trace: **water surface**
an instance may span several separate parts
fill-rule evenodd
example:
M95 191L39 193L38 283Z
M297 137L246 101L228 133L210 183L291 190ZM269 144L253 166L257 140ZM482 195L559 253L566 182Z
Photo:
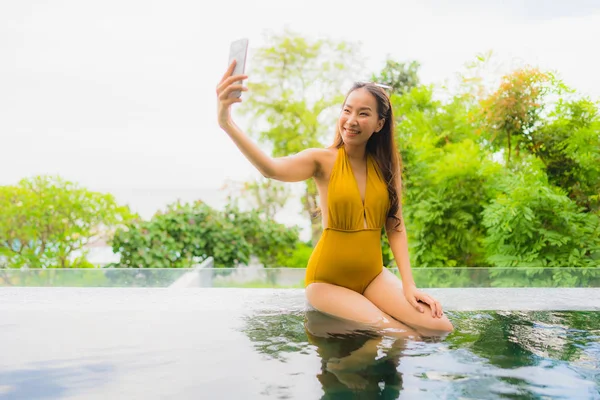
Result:
M600 311L446 311L457 330L446 337L404 337L394 334L380 336L369 332L347 332L353 327L313 311L306 311L304 302L291 291L270 291L234 289L190 289L180 290L136 288L126 289L108 288L5 288L0 291L0 399L142 398L279 399L427 398L600 399Z

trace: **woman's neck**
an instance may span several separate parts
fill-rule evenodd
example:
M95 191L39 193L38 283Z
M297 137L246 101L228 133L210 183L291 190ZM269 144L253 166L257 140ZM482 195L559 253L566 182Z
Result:
M344 144L344 148L347 155L350 159L362 160L366 159L366 144L364 145L359 145L351 146L353 145Z

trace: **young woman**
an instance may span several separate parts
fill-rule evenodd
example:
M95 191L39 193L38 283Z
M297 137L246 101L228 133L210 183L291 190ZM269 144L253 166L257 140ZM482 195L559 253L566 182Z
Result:
M322 213L323 233L308 263L305 282L306 297L311 306L326 314L378 327L395 327L399 321L424 334L451 332L453 328L438 301L417 289L411 273L406 233L401 211L400 162L393 135L394 122L390 100L384 90L373 84L355 84L346 97L337 123L334 145L328 148L311 148L287 157L272 158L263 152L232 120L230 110L232 104L242 102L241 98L231 97L230 93L235 90L248 91L238 82L247 79L246 75L231 76L236 62L232 62L217 87L219 125L231 138L245 156L265 177L286 182L293 182L314 179L318 189ZM379 239L384 226L402 281L384 267Z

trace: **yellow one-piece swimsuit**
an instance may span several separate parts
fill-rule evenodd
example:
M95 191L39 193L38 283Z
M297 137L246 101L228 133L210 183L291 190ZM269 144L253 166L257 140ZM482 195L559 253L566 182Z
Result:
M370 283L383 269L381 245L381 233L386 220L389 207L389 198L386 184L376 162L370 154L367 155L367 179L364 203L361 197L357 182L343 145L338 150L328 186L328 226L324 230L308 262L305 278L305 287L314 282L323 282L342 286L362 294Z

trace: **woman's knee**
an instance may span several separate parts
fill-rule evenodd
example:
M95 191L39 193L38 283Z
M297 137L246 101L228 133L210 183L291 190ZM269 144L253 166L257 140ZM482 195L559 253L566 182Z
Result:
M454 327L445 314L439 318L431 316L431 310L429 304L423 304L424 312L422 315L428 316L425 321L422 321L422 328L428 329L442 333L449 333L453 331Z
M454 329L453 325L452 324L445 315L440 318L436 318L436 327L441 331L445 333L449 333L453 331Z
M422 326L417 327L420 333L427 336L440 335L445 335L453 332L454 328L452 324L444 314L441 318L436 318L432 317L425 321L421 323Z

